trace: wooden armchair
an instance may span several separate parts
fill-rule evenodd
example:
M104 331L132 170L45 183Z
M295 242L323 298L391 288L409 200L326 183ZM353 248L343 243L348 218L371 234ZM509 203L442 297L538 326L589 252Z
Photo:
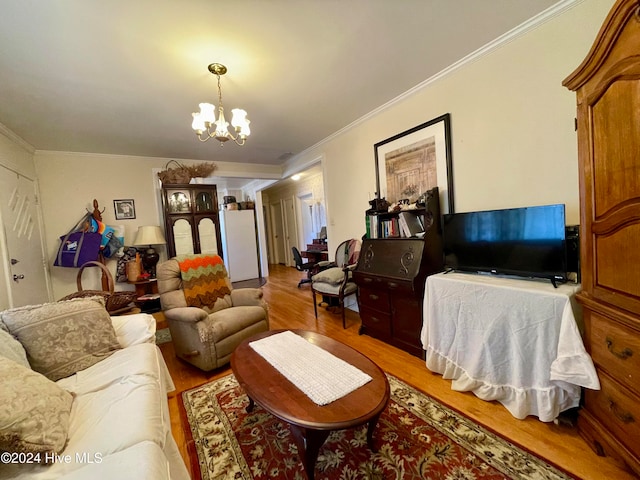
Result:
M343 328L346 328L346 324L344 306L344 299L352 294L356 294L356 300L358 293L358 288L352 277L352 273L356 266L360 251L361 242L357 239L351 239L343 242L337 247L336 252L335 259L330 268L327 268L312 276L311 291L312 289L315 316L317 320L317 294L321 295L323 299L329 298L333 298L337 299L342 315ZM319 262L319 265L324 262Z

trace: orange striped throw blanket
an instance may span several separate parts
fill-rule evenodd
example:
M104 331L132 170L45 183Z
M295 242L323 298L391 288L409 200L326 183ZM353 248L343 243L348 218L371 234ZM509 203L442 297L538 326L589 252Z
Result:
M225 266L221 257L217 255L211 255L195 254L193 255L182 255L177 257L183 283L183 289L188 306L213 308L217 300L231 293L227 280L228 277Z

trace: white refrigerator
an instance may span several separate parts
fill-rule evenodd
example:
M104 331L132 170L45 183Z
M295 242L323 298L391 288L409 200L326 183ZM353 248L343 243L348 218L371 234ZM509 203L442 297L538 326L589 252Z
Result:
M255 210L222 210L221 221L221 229L222 245L224 262L232 282L258 278L260 276L255 217Z

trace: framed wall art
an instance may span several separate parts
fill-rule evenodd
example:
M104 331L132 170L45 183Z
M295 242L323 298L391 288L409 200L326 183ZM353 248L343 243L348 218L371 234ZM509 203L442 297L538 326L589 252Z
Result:
M376 172L376 186L378 198L385 198L392 205L402 200L412 203L423 193L436 186L439 188L441 214L454 213L454 206L450 128L450 115L448 113L393 136L374 145Z
M116 220L136 219L134 200L132 199L123 199L121 200L114 200L114 204L115 216Z

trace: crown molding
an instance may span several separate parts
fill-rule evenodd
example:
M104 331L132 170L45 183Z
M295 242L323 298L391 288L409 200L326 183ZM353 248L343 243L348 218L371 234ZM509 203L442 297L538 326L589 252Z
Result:
M22 148L30 154L33 155L35 154L36 150L32 145L27 142L7 127L4 124L0 123L0 133Z
M310 147L290 158L285 164L289 167L297 165L296 160L303 157L308 153L349 131L406 99L423 90L432 84L446 77L468 64L476 61L480 58L491 53L504 45L509 43L533 30L539 26L571 9L585 0L562 0L535 16L483 46L405 92L368 113Z

